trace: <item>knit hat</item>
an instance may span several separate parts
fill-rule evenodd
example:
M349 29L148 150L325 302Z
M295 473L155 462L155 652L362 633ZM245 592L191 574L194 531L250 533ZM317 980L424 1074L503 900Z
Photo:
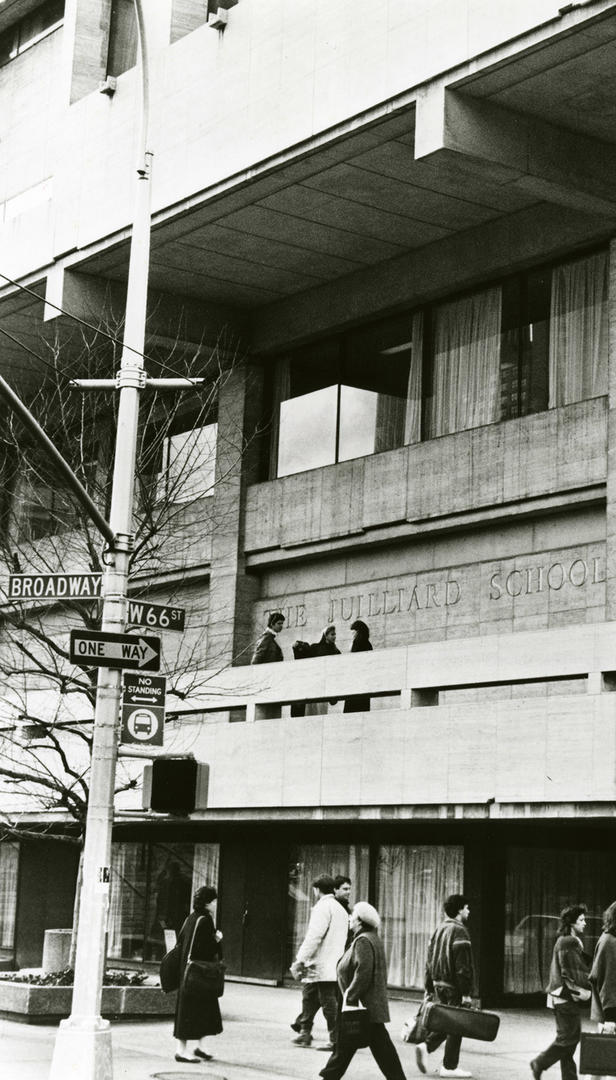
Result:
M381 920L376 908L366 901L360 901L354 905L352 914L359 918L364 925L378 930L380 928Z

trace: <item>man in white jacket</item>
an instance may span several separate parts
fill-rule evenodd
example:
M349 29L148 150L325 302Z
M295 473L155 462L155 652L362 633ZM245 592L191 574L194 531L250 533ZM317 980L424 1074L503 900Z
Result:
M335 1041L335 1031L337 1015L337 990L336 969L338 961L344 952L349 923L348 914L334 896L334 879L324 874L313 882L313 890L317 901L312 909L306 934L290 970L295 978L302 980L302 1011L292 1027L300 1033L294 1041L297 1045L307 1047L312 1044L312 1026L317 1010L322 1008L329 1032L329 1043L321 1049L332 1049Z

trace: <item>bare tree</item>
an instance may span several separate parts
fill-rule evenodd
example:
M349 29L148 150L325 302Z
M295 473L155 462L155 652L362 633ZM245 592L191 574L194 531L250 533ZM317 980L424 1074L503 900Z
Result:
M0 595L0 837L45 837L81 844L88 801L88 779L97 673L71 664L68 645L71 628L98 629L102 607L93 577L90 595L53 600L25 598L11 600L7 593L8 573L102 573L107 553L93 524L62 485L52 463L24 433L18 420L7 412L0 435L4 498L0 536L0 560L4 565ZM179 602L188 568L207 564L211 531L225 525L215 516L213 491L226 477L213 478L216 449L216 403L221 388L237 361L237 349L220 339L215 347L189 346L177 339L149 349L148 374L179 374L206 379L202 387L168 393L143 392L136 473L135 545L131 561L129 592L168 604ZM104 336L80 332L49 345L40 374L28 394L28 406L101 509L108 510L113 459L117 396L113 391L77 391L70 386L71 378L110 378L117 366L113 327ZM206 650L206 617L196 609L191 631L173 642L167 693L181 697L197 685ZM136 786L137 780L125 764L119 763L117 792ZM247 440L240 431L225 460L235 462L244 452ZM156 585L162 574L166 583L164 595Z

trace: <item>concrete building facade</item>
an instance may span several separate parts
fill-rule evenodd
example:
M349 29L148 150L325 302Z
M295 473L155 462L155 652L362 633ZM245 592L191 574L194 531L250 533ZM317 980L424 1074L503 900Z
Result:
M541 991L557 912L566 902L587 901L593 930L615 893L616 745L614 739L616 288L615 108L616 4L465 0L239 1L157 0L146 5L152 65L153 218L148 343L162 347L180 320L185 344L211 348L223 331L240 357L218 399L212 520L221 524L192 544L189 565L169 566L151 586L161 598L171 583L206 637L197 662L211 682L184 702L168 725L168 747L192 750L210 765L209 806L184 819L154 816L127 795L119 799L109 945L114 962L154 962L163 948L163 930L182 920L194 882L217 878L229 970L236 978L283 980L310 906L310 880L324 870L351 874L356 898L370 898L382 910L392 986L421 986L427 938L446 892L469 894L481 997L493 1001ZM132 5L118 0L15 1L0 6L0 317L3 375L27 387L35 354L79 316L91 323L122 308L127 276L139 87ZM13 886L5 891L2 941L7 962L33 962L32 935L20 913L30 847L0 844ZM294 640L313 642L333 623L344 654L357 618L370 626L373 653L292 662ZM283 664L248 667L255 641L272 610L284 612ZM343 712L346 697L369 694L370 711Z

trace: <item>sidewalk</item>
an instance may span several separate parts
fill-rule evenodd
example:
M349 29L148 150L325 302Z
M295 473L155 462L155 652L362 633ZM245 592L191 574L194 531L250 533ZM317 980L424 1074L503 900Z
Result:
M175 1062L171 1022L113 1023L114 1080L187 1080L188 1076L208 1080L316 1080L328 1056L315 1049L302 1049L294 1046L289 1025L299 1010L300 990L227 983L222 1003L224 1033L210 1041L216 1059L207 1064L185 1065ZM501 1011L501 1029L495 1043L464 1042L462 1047L461 1066L472 1071L476 1080L530 1080L529 1058L553 1038L552 1016L547 1010L529 1011ZM0 1025L0 1055L2 1080L47 1080L53 1049L56 1028L51 1026L32 1026L1 1020ZM390 1030L409 1080L420 1075L415 1065L414 1047L398 1041L402 1021L417 1008L413 1003L394 1001L390 1003L392 1017ZM347 1073L349 1080L377 1080L381 1075L369 1051L358 1051ZM314 1033L316 1047L326 1041L326 1031L320 1013ZM440 1051L433 1056L433 1075L441 1064ZM591 1030L595 1027L587 1022L584 1026ZM552 1071L557 1080L558 1068Z

